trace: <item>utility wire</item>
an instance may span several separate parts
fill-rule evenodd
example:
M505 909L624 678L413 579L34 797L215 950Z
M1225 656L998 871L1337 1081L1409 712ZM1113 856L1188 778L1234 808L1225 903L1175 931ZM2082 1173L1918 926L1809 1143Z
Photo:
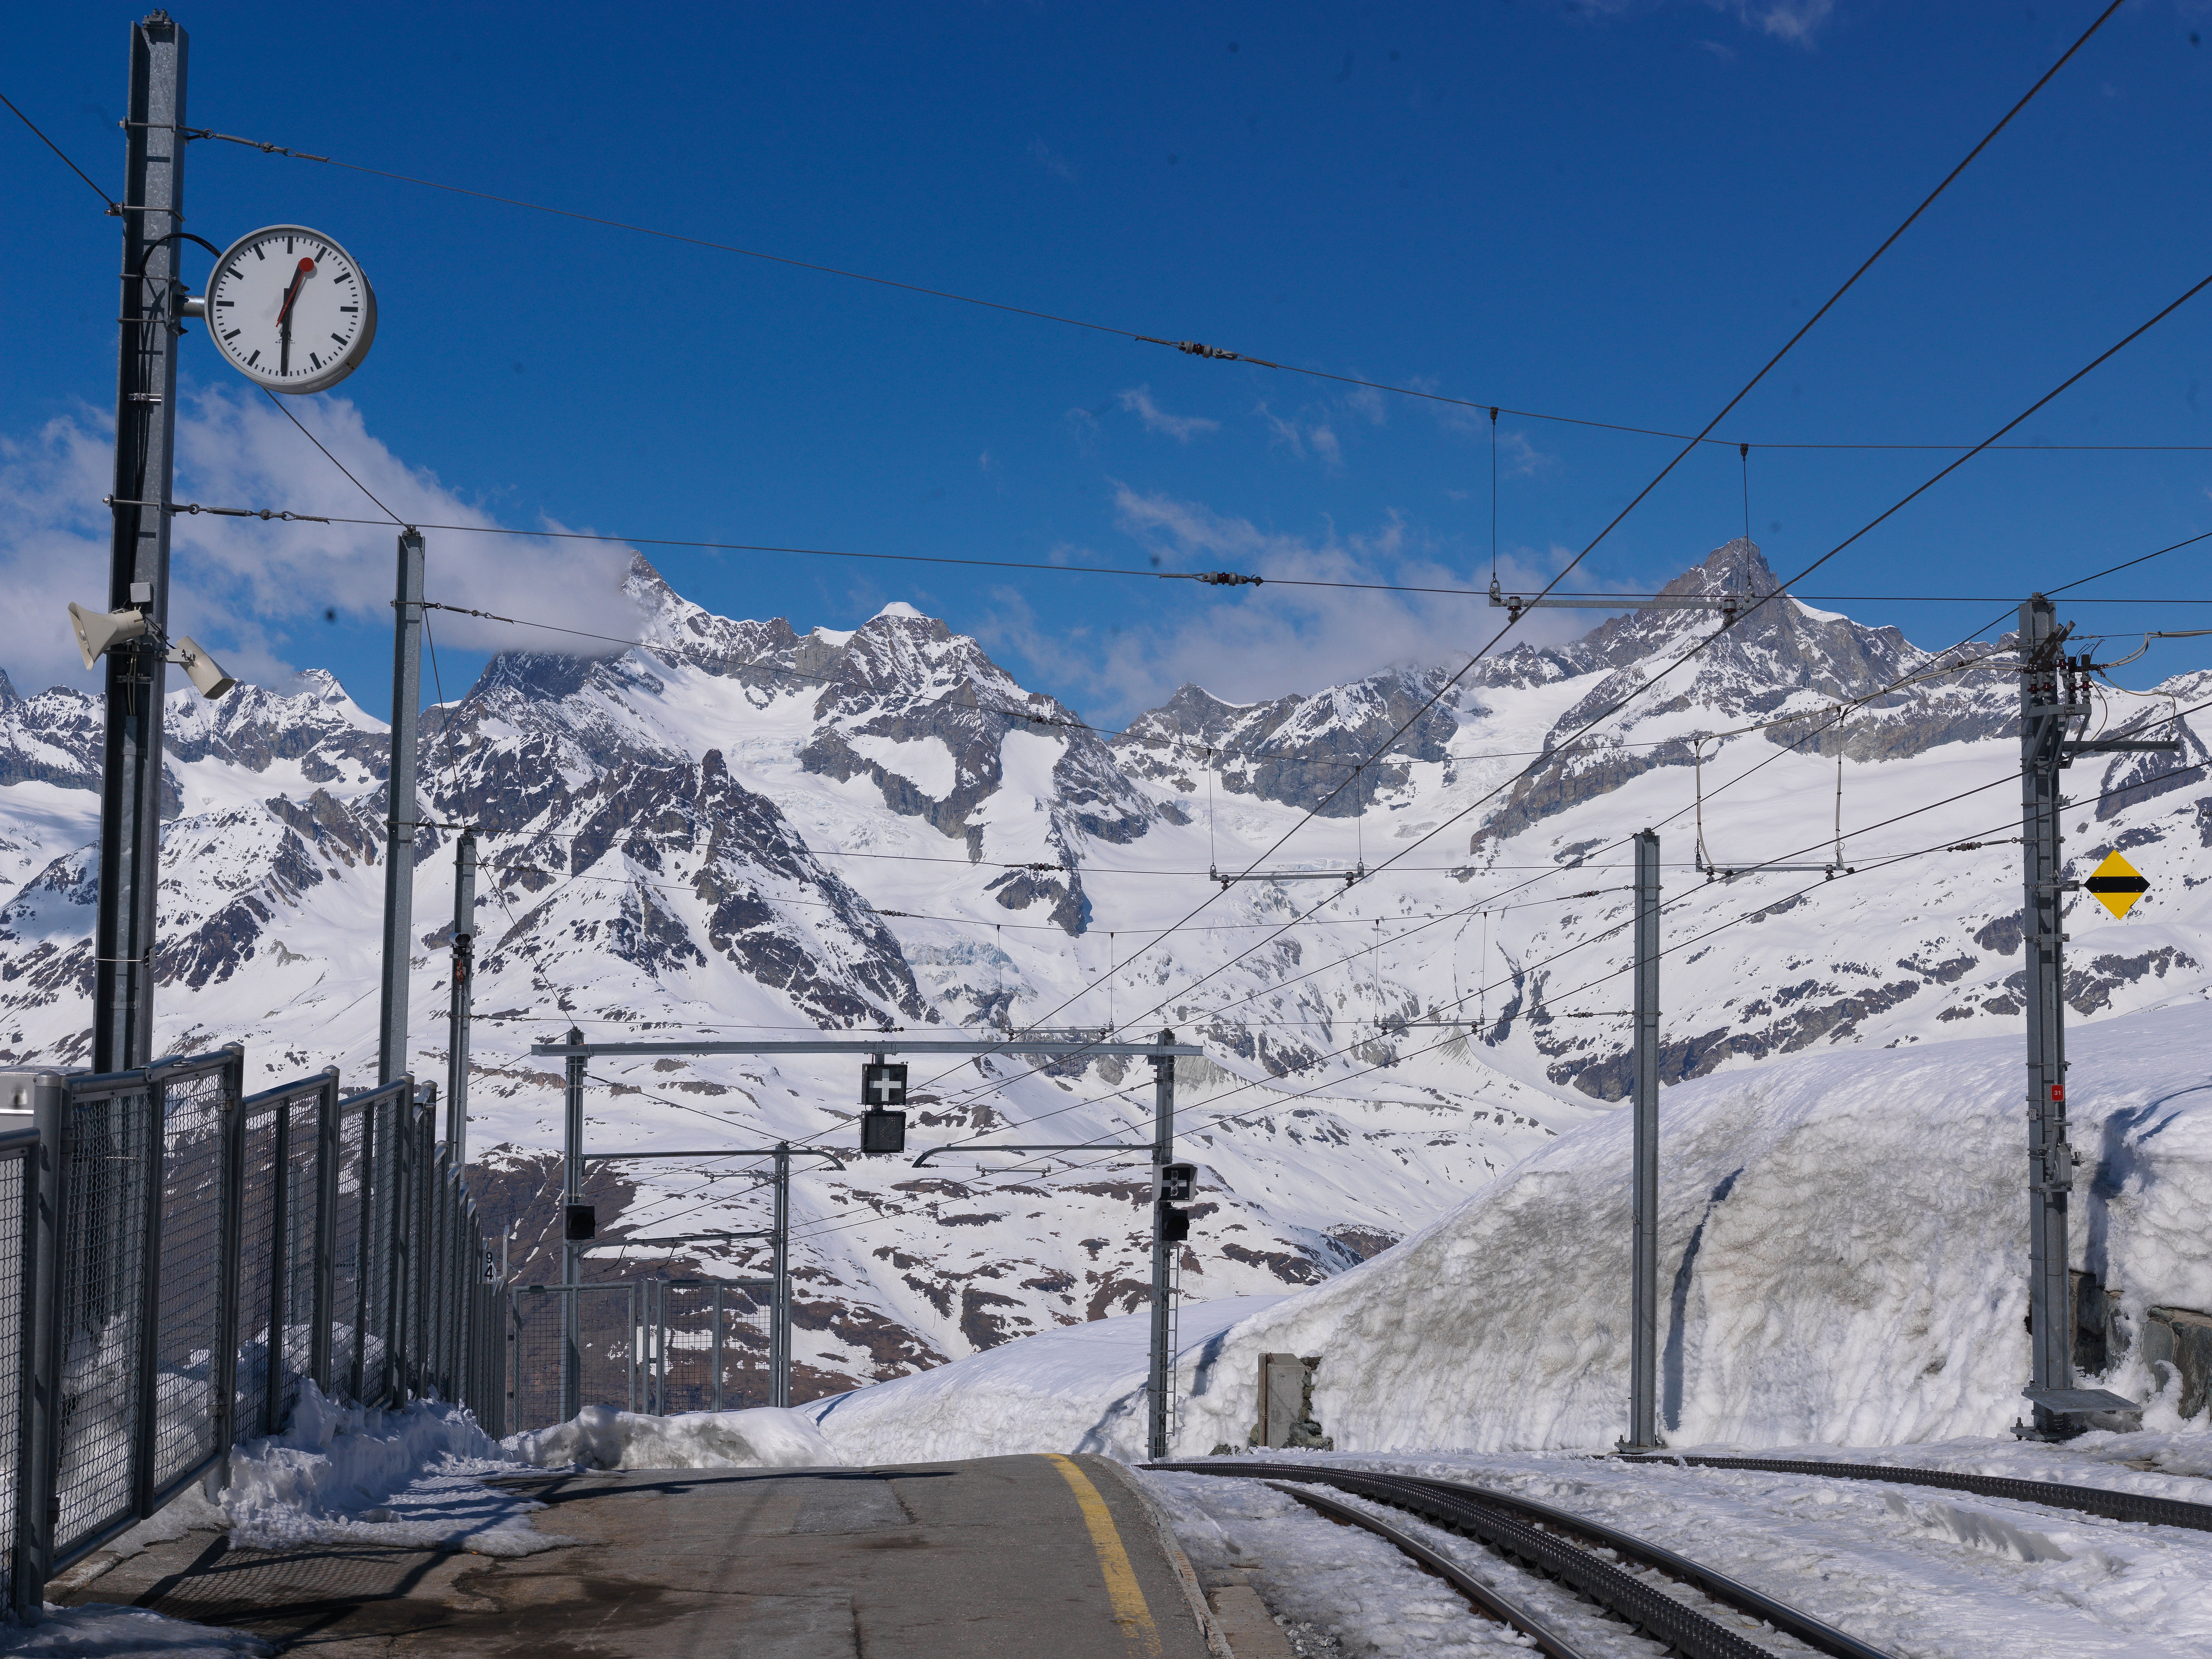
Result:
M261 388L270 403L335 466L380 510L392 523L410 530L418 527L406 525L327 448L290 410L273 392L264 386ZM329 522L374 523L371 520L332 519Z
M1537 598L1547 596L1697 447L1698 441L1710 436L1714 429L1839 301L1980 154L2118 8L2124 0L2112 0L2109 5L2028 90L1929 193L1786 342L1763 364L1703 428L1638 491L1546 586ZM2181 304L2212 280L2209 276L2173 303L1996 432L1945 468L1808 568L1806 574L1834 556L1989 445L1995 442L2038 410ZM1370 761L1380 758L1435 707L1508 633L1524 612L1516 611L1495 635L1384 740ZM1337 798L1359 775L1355 771L1352 780L1347 780L1261 854L1245 873L1249 873ZM1679 661L1614 704L1615 711L1679 665ZM1228 356L1185 342L1182 348L1202 356ZM1042 1016L1046 1020L1065 1009L1075 998L1072 997ZM1213 900L1212 895L1183 920L1189 921ZM1595 720L1583 728L1584 733L1597 723ZM1467 815L1463 811L1450 821L1456 822ZM1742 620L1740 615L1723 628ZM1752 610L1766 602L1763 598ZM1158 939L1146 950L1157 947ZM1686 662L1694 651L1680 660ZM1790 586L1799 577L1782 586ZM1095 984L1085 990L1096 990Z
M1234 362L1428 402L1542 421L1697 443L1736 441L1712 437L1711 425L1694 436L1655 428L1511 408L1357 376L1334 374L1186 340L1170 339L1057 313L808 260L348 161L291 147L201 128L178 128L187 139L214 140L400 183L796 269L1142 343L1167 346L1194 356ZM1846 283L1829 302L1832 306L2039 93L2124 3L2113 0ZM1794 444L1759 446L1798 449L1942 449L1957 445ZM1826 313L1826 305L1799 331L1800 337ZM2156 446L2160 448L2204 448L2208 446Z
M104 190L25 114L23 111L3 95L0 95L0 104L3 104L73 173L92 188L103 204L106 215L119 217L125 211L124 206L107 197Z
M1232 1113L1218 1113L1203 1122L1188 1126L1182 1133L1194 1138L1264 1112L1283 1109L1299 1099L1341 1088L1358 1079L1395 1067L1405 1061L1463 1041L1465 1034L1455 1030L1433 1042L1405 1054L1393 1054L1388 1060L1366 1066L1341 1075L1325 1079L1307 1088L1294 1092L1278 1095L1255 1106ZM1832 886L1834 882L1825 878L1778 899L1767 902L1662 949L1659 954L1666 957L1693 946L1731 927L1760 919L1799 900ZM1091 1159L1058 1171L1039 1170L1024 1159L1013 1165L975 1171L979 1177L993 1179L1013 1176L1029 1180L1080 1175L1127 1154L1114 1153L1103 1158ZM870 1215L796 1230L789 1236L794 1241L813 1237L915 1212L914 1206L884 1208L872 1203ZM1942 842L1886 858L1870 860L1834 879L1845 879L1855 874L1869 874L1914 859L1960 849L1960 842L1948 839ZM1958 800L2000 787L2012 780L2007 775L1905 812L1879 823L1865 826L1861 834L1955 804ZM1615 935L1632 924L1632 919L1536 963L1522 964L1521 975L1549 965L1598 939ZM1565 998L1573 998L1633 971L1632 966L1608 970L1562 994ZM1206 1102L1208 1109L1230 1097L1255 1089L1273 1086L1256 1079L1249 1079ZM1512 982L1510 977L1466 993L1444 1006L1463 1006L1464 1002ZM1315 1065L1352 1053L1364 1042L1364 1038L1317 1058ZM2092 805L2141 787L2138 782L2105 792L2085 805ZM1104 1104L1136 1092L1126 1089L1115 1095L1078 1104ZM1662 904L1662 911L1705 889L1699 888ZM2211 700L2179 713L2184 716L2212 706ZM2195 763L2176 771L2202 770L2212 763ZM1555 1013L1553 1018L1571 1017ZM705 1203L695 1208L711 1207Z
M1943 843L1901 854L1869 860L1850 870L1842 872L1833 878L1824 877L1820 882L1812 883L1793 894L1764 903L1727 921L1663 949L1660 954L1668 955L1702 941L1727 928L1747 921L1758 920L1832 884L1833 881L1888 867L1899 862L1942 851L1967 850L1990 843L1970 837L1962 842L1955 838L1946 840ZM1443 1006L1462 1007L1467 1000L1478 999L1492 989L1501 989L1518 978L1523 978L1538 969L1548 966L1601 939L1618 934L1634 924L1632 918L1578 941L1536 963L1521 964L1516 974L1464 994ZM1395 1056L1389 1061L1363 1068L1341 1078L1326 1079L1311 1088L1239 1114L1231 1115L1231 1120L1215 1119L1212 1123L1232 1121L1234 1117L1249 1115L1251 1111L1272 1109L1310 1094L1340 1086L1353 1079L1397 1064L1401 1059L1414 1057L1460 1039L1460 1034L1456 1034L1403 1056ZM1863 835L1955 803L1968 797L2002 787L2012 781L2010 775L2007 774L1982 785L1976 786L1944 799L1863 827L1853 834ZM1578 996L1599 985L1632 971L1632 966L1617 969L1595 977L1563 994L1565 998ZM2138 781L2105 792L2080 805L2097 805L2106 799L2128 793L2142 786ZM2212 700L2208 700L2187 709L2178 710L2171 718L2176 723L2189 715L2212 707ZM1313 1064L1320 1064L1353 1051L1359 1044L1355 1042L1320 1057ZM2212 764L2212 760L2176 768L2160 776L2169 777L2185 772L2203 769ZM1706 889L1700 886L1674 899L1664 901L1661 907L1662 913ZM1241 1092L1248 1089L1265 1086L1257 1080L1249 1080L1226 1094ZM1778 862L1817 849L1821 843L1817 842L1794 854L1784 854ZM1194 1134L1209 1125L1193 1127L1187 1132ZM1097 1167L1095 1161L1091 1164L1075 1167ZM1012 1173L1009 1170L994 1173ZM1995 828L2006 827L2002 823ZM1217 1096L1215 1101L1226 1097Z

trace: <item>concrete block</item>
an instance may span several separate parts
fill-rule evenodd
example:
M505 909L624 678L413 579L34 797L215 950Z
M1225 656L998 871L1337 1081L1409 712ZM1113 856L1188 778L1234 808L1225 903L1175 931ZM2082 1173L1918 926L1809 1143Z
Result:
M1259 1405L1257 1443L1268 1449L1289 1446L1292 1426L1305 1415L1305 1394L1310 1383L1304 1363L1295 1353L1265 1352L1259 1358Z
M2193 1417L2203 1412L2212 1395L2212 1316L2195 1310L2155 1306L2149 1310L2143 1333L2143 1353L2147 1362L2168 1364L2179 1374L2182 1387L2179 1408L2184 1417Z
M1313 1379L1321 1361L1320 1356L1302 1357L1287 1353L1266 1353L1259 1358L1259 1419L1252 1433L1252 1444L1267 1448L1333 1449L1333 1439L1324 1437L1312 1411Z
M1255 1591L1247 1585L1226 1585L1215 1589L1208 1598L1217 1621L1235 1659L1293 1659L1293 1651L1285 1635Z

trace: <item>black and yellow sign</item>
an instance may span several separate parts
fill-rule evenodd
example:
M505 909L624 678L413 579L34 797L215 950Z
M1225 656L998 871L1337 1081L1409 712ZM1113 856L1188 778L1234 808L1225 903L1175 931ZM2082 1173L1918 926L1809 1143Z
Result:
M2084 884L2085 890L2098 898L2116 918L2122 918L2148 888L2147 880L2117 851L2108 854Z

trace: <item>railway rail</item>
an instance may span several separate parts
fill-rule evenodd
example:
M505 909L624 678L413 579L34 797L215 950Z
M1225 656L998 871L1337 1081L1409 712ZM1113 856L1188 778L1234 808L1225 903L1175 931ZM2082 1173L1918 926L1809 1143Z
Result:
M2071 1510L2112 1520L2212 1531L2212 1505L2068 1484L1883 1465L1718 1455L1664 1454L1622 1457L1621 1462L1645 1464L1758 1471L1920 1486Z
M1706 1599L1788 1635L1832 1659L1891 1659L1889 1655L1785 1603L1678 1553L1609 1526L1520 1496L1443 1480L1300 1464L1261 1463L1241 1459L1228 1462L1156 1462L1143 1467L1158 1471L1261 1480L1323 1514L1375 1533L1443 1578L1481 1610L1528 1635L1549 1659L1589 1659L1589 1649L1543 1616L1478 1579L1411 1534L1369 1512L1309 1490L1316 1484L1397 1509L1471 1538L1521 1565L1560 1583L1670 1650L1693 1659L1772 1659L1772 1651L1685 1601L1624 1570L1569 1535L1589 1540L1623 1560L1663 1574Z

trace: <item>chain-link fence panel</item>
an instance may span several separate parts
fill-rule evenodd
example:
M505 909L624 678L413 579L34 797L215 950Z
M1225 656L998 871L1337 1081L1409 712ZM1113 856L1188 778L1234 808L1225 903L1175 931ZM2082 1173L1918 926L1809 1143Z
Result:
M165 1492L221 1449L228 1413L219 1408L217 1357L229 1341L225 1332L224 1208L228 1197L226 1132L232 1106L232 1066L227 1059L158 1076L162 1101L163 1175L158 1225L159 1266L155 1302L152 1482L156 1494Z
M39 1135L34 1128L0 1134L0 1446L7 1454L0 1458L0 1610L14 1606L15 1525L18 1511L21 1461L17 1453L24 1430L28 1358L27 1338L34 1298L34 1285L27 1267L32 1257Z
M281 1089L257 1095L242 1103L239 1111L240 1187L239 1256L234 1280L238 1298L235 1420L240 1436L268 1433L271 1395L282 1393L283 1332L275 1304L284 1267L280 1224L288 1199L283 1144L289 1124L289 1094Z
M325 1090L320 1079L267 1090L241 1103L239 1116L238 1338L234 1431L239 1438L276 1433L289 1414L300 1378L312 1370L315 1280L314 1243L319 1204L317 1168L319 1110Z
M427 1235L428 1322L424 1354L425 1376L440 1397L449 1400L454 1397L451 1369L451 1271L455 1255L452 1230L454 1212L451 1169L445 1147L438 1146L434 1157L434 1176L429 1192L429 1224Z
M270 1402L269 1432L281 1431L298 1396L300 1380L316 1375L319 1266L316 1255L323 1190L319 1165L323 1154L322 1112L333 1091L325 1079L293 1088L286 1110L283 1160L275 1174L283 1190L278 1242L280 1277L274 1320L280 1335L275 1381Z
M364 1096L338 1100L334 1213L331 1243L330 1373L333 1392L357 1399L363 1390L362 1332L365 1329L367 1277L362 1271L362 1243L368 1232L367 1219L372 1193L368 1152L371 1121L370 1097Z
M575 1286L534 1285L513 1287L508 1298L509 1401L507 1428L510 1433L550 1426L568 1419L562 1407L565 1354L564 1309L573 1301L575 1310L575 1390L578 1407L598 1406L631 1411L638 1409L637 1324L641 1311L634 1286L624 1280Z
M139 1349L149 1316L147 1256L157 1103L142 1073L73 1087L64 1192L59 1299L59 1382L55 1406L58 1425L56 1557L65 1558L75 1543L134 1513L134 1477L140 1420Z
M0 1135L0 1608L35 1609L47 1577L155 1510L236 1441L280 1430L309 1376L368 1406L401 1402L413 1390L467 1405L494 1433L505 1426L509 1332L532 1327L486 1279L483 1235L460 1172L449 1170L434 1139L434 1096L403 1082L341 1101L336 1070L240 1099L243 1050L107 1076L46 1074L33 1128ZM636 1314L629 1285L551 1298L553 1315L521 1348L525 1391L559 1406L564 1362L588 1404L634 1404ZM573 1342L562 1339L562 1305L573 1303L580 1328ZM21 1517L51 1517L15 1539L9 1535Z
M651 1279L641 1345L647 1359L647 1408L665 1415L686 1412L745 1409L769 1403L769 1317L772 1281L765 1280Z
M363 1220L362 1352L357 1398L365 1405L384 1405L397 1382L393 1374L404 1293L400 1245L404 1215L399 1206L406 1153L401 1139L407 1128L406 1085L402 1082L376 1091L368 1100L368 1123L365 1159L370 1182Z

